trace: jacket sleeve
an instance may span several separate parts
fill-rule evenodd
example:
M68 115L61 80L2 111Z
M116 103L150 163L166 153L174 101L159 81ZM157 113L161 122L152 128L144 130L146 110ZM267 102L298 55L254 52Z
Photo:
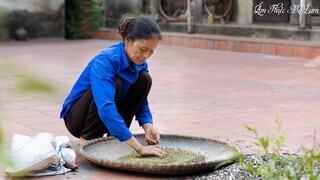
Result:
M148 105L148 100L146 99L141 108L136 115L135 114L137 120L138 120L140 126L145 125L143 124L149 123L153 124L152 115L150 109Z
M114 81L115 67L110 60L105 64L106 59L100 58L93 64L90 76L91 82L93 95L97 108L100 117L112 136L114 136L120 141L125 141L131 138L132 134L126 125L122 117L118 113L114 99L116 89Z
M148 100L149 99L146 99L141 108L137 113L135 116L136 116L136 120L138 120L140 126L141 126L147 123L153 124L152 115L149 107ZM148 70L148 66L147 62L145 62L145 66L144 70L147 72L149 72Z

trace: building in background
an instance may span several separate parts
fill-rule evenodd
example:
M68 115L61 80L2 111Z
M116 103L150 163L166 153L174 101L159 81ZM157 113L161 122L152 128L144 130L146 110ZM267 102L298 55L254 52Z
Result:
M29 38L48 37L64 37L64 0L5 0L0 2L0 7L6 9L7 13L6 26L9 30L9 34L10 38L15 39L17 31L22 28L26 31Z
M157 19L163 31L187 33L187 18L188 13L187 0L5 0L0 2L0 7L6 8L8 12L7 23L11 39L15 38L16 31L21 27L25 29L28 33L29 38L48 37L65 37L69 39L90 38L99 23L102 27L117 28L121 18L125 16L144 15L151 16ZM271 38L293 40L320 41L320 35L319 31L320 21L320 0L303 0L307 2L312 3L312 7L315 11L306 16L307 29L299 29L299 5L302 0L191 0L190 10L195 33L247 37ZM273 6L275 9L270 11ZM292 7L293 11L289 11Z

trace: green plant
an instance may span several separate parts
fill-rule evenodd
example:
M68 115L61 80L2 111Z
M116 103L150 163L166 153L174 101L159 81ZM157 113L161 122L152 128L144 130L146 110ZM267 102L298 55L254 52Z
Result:
M3 7L0 6L0 28L5 27L6 26L7 14L7 9Z
M68 39L79 39L83 37L83 33L80 30L81 20L80 13L81 15L81 10L78 5L78 1L76 0L66 0L65 3L65 37Z
M272 179L283 179L296 180L300 179L305 178L312 180L317 180L320 176L320 172L315 172L314 169L320 166L320 153L319 144L316 143L316 133L314 136L314 146L309 149L302 147L299 152L300 156L293 154L285 154L281 153L281 150L284 146L285 137L281 127L280 117L277 114L276 120L276 124L277 134L263 137L264 136L260 136L255 128L247 126L246 129L253 133L258 140L255 144L263 150L262 160L256 163L250 162L245 162L243 154L239 159L239 161L243 168L248 171L251 175L251 179L263 179L267 180Z
M105 15L104 13L105 1L99 0L91 0L92 2L92 24L94 29L97 29L103 26L104 17Z
M309 179L312 180L316 180L320 179L320 172L314 172L314 167L319 166L320 166L320 144L316 142L316 131L314 132L313 141L313 147L308 149L309 148L301 147L300 150L302 158L300 158L299 163L299 167L298 171L303 172L303 174L306 174Z
M1 123L0 126L0 165L8 166L12 166L13 165L12 160L11 162L8 155L8 151L7 153L4 146L4 135L3 130L1 126Z
M66 0L65 3L65 37L68 39L77 39L88 38L92 37L87 32L83 30L84 26L85 26L82 21L85 20L84 15L91 16L92 16L92 20L90 19L93 29L97 29L103 26L104 16L104 10L105 2L102 0L91 0L91 6L86 7L86 6L79 4L83 4L83 1L87 4L85 0ZM92 8L89 12L88 10L84 8Z

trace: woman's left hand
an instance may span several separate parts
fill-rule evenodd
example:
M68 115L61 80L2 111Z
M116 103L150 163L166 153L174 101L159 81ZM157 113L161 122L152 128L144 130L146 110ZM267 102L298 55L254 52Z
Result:
M155 145L159 143L160 141L160 133L156 130L152 124L151 124L148 123L143 125L143 128L145 132L145 140L148 145Z

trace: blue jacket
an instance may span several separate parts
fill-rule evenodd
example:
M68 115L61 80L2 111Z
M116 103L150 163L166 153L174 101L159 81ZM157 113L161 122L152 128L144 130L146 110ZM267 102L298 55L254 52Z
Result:
M126 125L122 117L119 115L114 99L116 88L114 82L114 77L117 76L122 80L122 88L119 100L123 98L128 92L130 88L136 81L141 70L148 71L148 66L146 61L141 65L134 64L134 66L130 67L124 48L124 43L120 42L109 47L103 50L94 57L88 64L73 87L70 93L63 104L60 118L64 118L67 113L70 109L82 96L89 88L92 88L93 95L98 111L99 115L103 122L109 130L110 135L114 136L121 141L125 141L131 138L132 134ZM146 123L153 123L151 114L147 99L140 110L135 116L141 126Z

